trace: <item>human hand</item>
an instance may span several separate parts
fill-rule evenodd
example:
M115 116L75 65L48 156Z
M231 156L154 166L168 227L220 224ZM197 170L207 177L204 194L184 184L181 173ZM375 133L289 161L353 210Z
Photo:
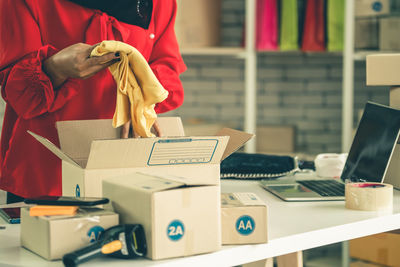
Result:
M129 138L129 134L131 127L131 121L130 121L122 125L121 134L120 138ZM154 123L152 128L155 133L156 136L161 137L162 135L162 133L159 125L157 121L157 119ZM137 138L140 136L132 130L134 139L135 138Z
M52 82L54 87L58 87L69 78L80 78L84 79L89 77L120 60L119 53L109 53L102 56L94 57L90 57L91 52L98 44L92 46L84 43L77 43L63 49L44 61L43 66L43 70L49 77Z

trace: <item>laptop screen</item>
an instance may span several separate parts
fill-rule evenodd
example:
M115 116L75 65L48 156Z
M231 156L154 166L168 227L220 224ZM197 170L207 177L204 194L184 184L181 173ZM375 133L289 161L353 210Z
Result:
M351 147L341 177L343 181L349 179L353 182L382 182L384 176L386 172L394 148L399 135L400 123L400 110L369 102L366 105Z

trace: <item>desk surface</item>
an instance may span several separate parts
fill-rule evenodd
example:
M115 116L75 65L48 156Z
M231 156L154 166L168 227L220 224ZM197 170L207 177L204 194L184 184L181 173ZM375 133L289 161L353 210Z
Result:
M233 181L223 180L221 192L254 192L268 205L268 228L269 242L265 244L233 246L223 246L222 250L212 253L169 260L155 261L144 259L126 261L107 258L95 259L84 264L81 266L97 266L106 264L124 266L232 266L276 256L317 247L400 228L400 191L394 190L394 197L393 212L371 212L347 210L344 206L344 201L304 202L285 202L277 198L260 187L256 181ZM20 247L19 234L19 225L6 225L6 230L0 230L0 265L15 266L63 266L61 261L49 262L31 252Z

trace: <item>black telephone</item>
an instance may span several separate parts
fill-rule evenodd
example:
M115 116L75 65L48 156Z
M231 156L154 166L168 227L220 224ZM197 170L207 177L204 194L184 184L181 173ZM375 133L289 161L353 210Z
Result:
M299 170L298 161L296 157L281 155L273 155L253 153L255 154L236 152L231 155L221 162L221 178L226 179L269 179L284 176L295 172Z

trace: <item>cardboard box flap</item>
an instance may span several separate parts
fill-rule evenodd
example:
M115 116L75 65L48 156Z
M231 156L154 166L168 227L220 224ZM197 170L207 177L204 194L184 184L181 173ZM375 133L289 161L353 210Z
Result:
M89 156L86 168L91 169L116 168L127 168L153 166L168 166L188 164L204 164L208 163L215 164L219 163L228 143L229 136L202 136L200 137L170 137L148 138L137 138L106 140L97 140L92 142Z
M60 121L56 122L56 126L58 133L60 142L60 146L63 151L74 159L81 159L88 158L90 152L91 142L97 139L115 139L120 137L120 129L116 129L112 127L112 120L108 119L103 119L101 120L86 120L64 121Z
M33 137L47 148L52 152L58 157L62 160L66 161L78 167L82 167L70 157L67 155L55 145L47 139L28 130L27 132L33 136Z
M241 147L248 141L256 135L252 134L251 134L236 130L228 128L223 128L215 135L218 136L229 136L230 138L221 160L221 161L233 153Z
M180 117L157 117L157 122L161 130L161 135L164 136L185 136L185 134L183 124Z
M89 156L92 140L115 139L119 139L121 128L116 129L112 127L112 119L101 119L99 120L89 120L67 121L60 121L56 122L61 148L64 151L74 159L87 159ZM161 117L156 118L163 136L184 136L182 121L179 117Z
M141 191L151 192L150 193L167 190L181 187L185 185L184 183L174 181L162 178L162 177L150 175L142 173L137 172L129 174L112 178L105 179L102 183L116 183L126 188L134 188Z

